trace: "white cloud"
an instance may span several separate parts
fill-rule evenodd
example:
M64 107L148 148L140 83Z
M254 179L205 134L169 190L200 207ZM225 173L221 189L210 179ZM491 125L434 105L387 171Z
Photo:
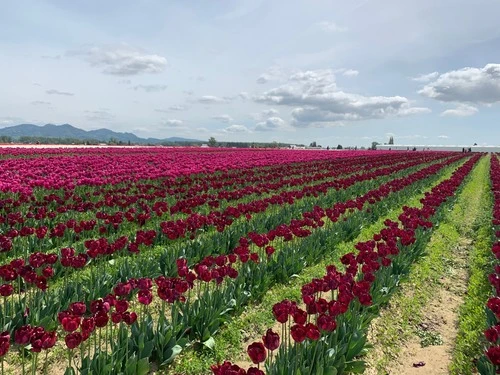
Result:
M436 138L444 139L448 139L450 137L446 135L440 135Z
M54 95L69 96L74 96L74 93L61 91L54 89L48 89L50 90L46 90L46 93L50 95Z
M166 58L156 54L148 54L140 49L124 44L117 46L93 46L77 51L70 51L67 55L74 56L81 56L93 66L102 68L102 73L121 76L129 76L147 73L158 73L163 72L167 64Z
M359 75L359 71L351 69L347 69L341 74L344 76L351 77L355 77Z
M282 80L286 78L286 74L283 68L279 66L272 66L264 73L260 75L256 81L259 84L263 84L267 83L271 81L278 81Z
M455 108L446 110L441 113L441 116L449 116L464 117L471 116L477 113L478 109L475 107L470 105L464 104L460 104Z
M422 88L419 92L422 95L444 102L453 102L475 104L491 104L500 102L500 64L488 64L483 68L476 68L468 67L458 70L451 71L440 75L439 77Z
M205 95L197 99L197 100L199 103L208 104L223 103L227 102L227 99L218 97L216 96L209 95Z
M271 117L264 121L257 123L254 130L257 131L272 131L282 129L286 127L285 122L285 121L278 117Z
M51 105L51 103L46 101L32 101L31 104L37 106L44 106Z
M273 105L282 105L292 107L292 125L296 127L320 127L336 125L343 121L355 121L371 119L378 119L397 116L405 116L415 114L428 113L430 109L418 107L412 107L408 99L401 96L388 97L384 96L365 96L342 91L337 88L333 71L325 68L325 70L305 71L297 72L291 76L286 84L268 91L256 98L257 102Z
M327 32L343 32L347 31L347 28L339 26L334 22L327 21L323 21L316 24L322 31Z
M182 111L188 109L184 106L180 105L172 105L171 107L170 105L168 109L172 111Z
M223 131L229 133L242 133L249 132L249 130L246 126L242 125L231 125L231 126L225 128Z
M213 116L212 119L227 123L234 121L232 120L234 119L230 116L226 114L221 114L223 115Z
M182 120L174 119L167 119L169 120L165 120L163 123L164 126L170 128L182 128L184 124Z
M440 73L436 72L431 72L433 73L426 74L422 74L416 77L411 78L412 80L417 82L426 83L438 77Z
M249 115L249 117L255 120L260 121L265 121L267 118L272 117L278 117L280 112L273 108L269 108L271 109L265 109L258 113L253 113Z
M158 84L154 84L146 85L140 84L142 85L137 85L133 87L135 91L139 90L143 90L147 92L158 92L166 90L168 86L166 85Z
M133 82L129 79L121 79L123 80L119 80L118 83L119 84L127 84L127 85L132 83Z

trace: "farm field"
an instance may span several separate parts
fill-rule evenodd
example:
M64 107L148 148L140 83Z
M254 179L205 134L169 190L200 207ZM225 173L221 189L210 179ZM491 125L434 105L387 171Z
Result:
M500 253L500 155L494 154L441 152L343 151L165 148L0 148L0 374L364 374L495 374L500 368Z

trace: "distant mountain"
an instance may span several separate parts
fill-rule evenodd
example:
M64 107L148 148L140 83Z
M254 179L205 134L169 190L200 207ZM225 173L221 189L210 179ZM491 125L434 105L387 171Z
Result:
M68 124L58 125L48 124L41 126L30 124L22 124L0 129L0 136L8 136L17 139L24 136L35 137L58 138L68 138L82 140L95 140L103 142L107 142L113 139L126 143L130 142L136 144L158 144L168 142L175 142L179 143L186 142L204 142L200 140L177 137L172 137L163 139L151 138L144 139L136 136L135 134L126 132L124 133L112 131L104 128L95 130L87 131L80 129Z

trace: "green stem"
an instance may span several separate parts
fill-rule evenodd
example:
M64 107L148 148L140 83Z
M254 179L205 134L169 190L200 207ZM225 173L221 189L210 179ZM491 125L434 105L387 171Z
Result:
M72 370L72 354L71 349L68 349L68 368L71 368Z
M48 356L48 350L45 351L45 356L43 370L43 374L45 375L47 374Z

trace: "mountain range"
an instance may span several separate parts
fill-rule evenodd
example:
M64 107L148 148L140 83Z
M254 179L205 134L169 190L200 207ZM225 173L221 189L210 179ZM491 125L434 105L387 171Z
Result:
M204 142L200 140L177 137L171 137L163 139L151 138L141 138L132 133L126 132L116 132L105 128L87 131L73 126L69 124L58 125L48 124L41 126L30 124L21 124L0 129L0 136L8 136L16 140L23 136L34 137L59 138L65 138L83 140L96 140L102 142L107 142L113 139L124 143L143 144L157 144L169 142L171 143L194 142Z

